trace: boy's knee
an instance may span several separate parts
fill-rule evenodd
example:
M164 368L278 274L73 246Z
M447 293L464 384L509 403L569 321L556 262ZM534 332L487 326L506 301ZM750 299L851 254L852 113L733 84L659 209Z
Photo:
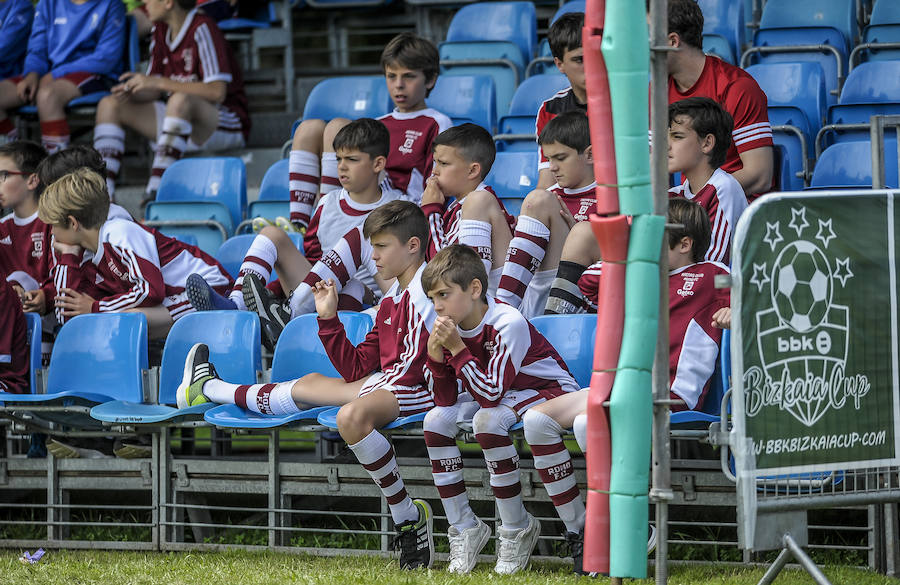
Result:
M312 143L317 144L316 151L320 147L322 138L326 125L325 121L317 119L304 120L296 127L292 140L292 147L296 149L308 146Z
M516 417L514 412L508 408L503 406L494 406L496 407L483 408L479 409L475 414L472 422L473 430L476 435L484 433L492 434L503 433L508 433L509 428L516 422Z
M197 98L188 94L181 92L173 92L170 96L166 103L166 115L175 117L186 118L190 116L192 112L194 103Z
M469 193L462 201L462 207L463 217L469 218L476 217L488 217L494 213L499 211L499 206L496 198L488 192L480 190Z
M323 133L323 143L330 146L333 142L334 138L339 131L351 122L351 120L344 118L336 118L331 120L325 125Z
M122 102L117 98L111 95L109 95L102 98L98 104L97 109L97 122L112 121L118 118L119 107Z
M342 406L338 411L336 419L338 429L343 435L347 429L354 430L359 429L365 422L365 410L353 401Z
M437 432L444 435L448 435L452 433L452 437L456 435L456 418L457 410L453 407L447 407L435 406L426 413L423 423L423 429L432 432Z
M530 428L531 428L536 424L537 420L541 418L538 413L539 411L532 408L526 411L522 417L523 427L526 434L528 433Z
M289 237L284 230L276 226L268 225L259 230L258 234L264 236L277 246L281 243L287 242L293 245L293 244Z
M558 211L560 208L559 202L556 195L547 190L541 189L535 189L527 194L522 204L521 212L529 215L532 213L546 214L552 211Z
M51 108L64 106L66 102L61 98L59 92L55 91L51 82L50 84L42 84L36 93L35 102L39 110L51 107Z

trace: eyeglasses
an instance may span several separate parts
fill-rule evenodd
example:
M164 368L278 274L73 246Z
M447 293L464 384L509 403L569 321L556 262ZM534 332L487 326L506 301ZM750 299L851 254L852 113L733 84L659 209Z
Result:
M0 170L0 183L5 182L6 179L11 175L23 176L29 174L29 173L18 171L4 170Z

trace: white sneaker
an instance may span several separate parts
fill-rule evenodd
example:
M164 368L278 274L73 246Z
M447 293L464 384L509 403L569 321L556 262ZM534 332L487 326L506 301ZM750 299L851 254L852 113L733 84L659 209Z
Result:
M651 524L649 527L649 533L647 549L649 554L653 553L656 548L657 544L657 532L655 527Z
M527 567L533 549L540 534L540 524L538 520L529 514L528 519L528 524L525 528L517 530L506 530L501 525L498 529L498 557L495 567L495 572L499 574L513 574Z
M477 517L477 526L466 529L461 532L452 526L448 530L448 535L450 547L450 560L448 568L449 573L466 574L472 571L477 562L478 555L489 540L491 532L490 527Z

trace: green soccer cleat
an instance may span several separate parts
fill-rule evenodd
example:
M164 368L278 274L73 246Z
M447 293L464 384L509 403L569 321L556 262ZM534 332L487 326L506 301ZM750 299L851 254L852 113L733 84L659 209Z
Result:
M400 553L399 559L400 567L404 569L431 568L434 557L433 528L433 514L430 506L426 501L416 498L413 502L419 513L418 519L405 522L397 526L397 534L394 540L394 548L399 549Z
M207 344L198 343L193 346L186 357L184 375L176 393L177 408L187 408L208 402L202 391L203 385L211 379L218 379L214 366L209 361L209 352Z

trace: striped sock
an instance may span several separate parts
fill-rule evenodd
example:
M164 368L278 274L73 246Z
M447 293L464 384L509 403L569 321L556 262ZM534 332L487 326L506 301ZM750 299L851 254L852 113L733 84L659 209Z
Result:
M319 189L320 194L325 194L333 190L340 189L341 185L338 178L337 163L337 157L335 152L323 152L321 160L321 181Z
M289 160L290 210L290 221L299 227L306 228L311 218L313 206L319 187L319 161L314 153L292 149Z
M267 236L260 234L254 238L245 256L228 297L232 301L242 310L246 310L246 305L243 299L242 288L245 274L252 273L257 275L263 283L268 281L277 259L277 247Z
M42 143L48 154L53 154L68 147L70 140L70 130L66 118L55 120L41 121L40 124Z
M577 284L586 267L577 263L566 261L560 261L557 271L557 275L553 282L545 308L544 314L568 314L584 312L584 304L583 297Z
M477 520L468 500L463 474L463 463L460 450L456 442L458 405L450 407L434 407L427 413L423 425L425 442L431 463L434 482L442 502L449 524L460 531L476 526Z
M106 165L107 174L106 178L108 190L111 197L114 195L115 183L120 171L121 163L125 148L125 131L120 125L109 123L101 123L96 126L94 132L94 147L102 156Z
M524 215L520 215L507 253L497 294L498 299L515 307L519 307L526 290L534 275L541 265L549 242L550 234L550 229L537 219Z
M282 415L300 412L299 408L292 398L291 392L295 381L276 383L245 385L232 384L218 379L212 379L203 384L203 393L210 401L222 404L233 404L256 413L274 415Z
M472 248L479 256L485 266L486 273L490 273L493 263L492 242L491 238L492 230L490 223L477 220L461 219L459 224L458 243Z
M292 318L299 315L316 311L312 291L312 287L321 280L333 279L336 285L339 294L357 273L361 267L371 261L371 245L362 235L361 227L350 231L329 251L323 255L321 259L315 263L303 281L292 293L289 300Z
M493 408L481 408L473 418L473 428L477 441L481 445L490 475L490 484L495 497L498 511L503 527L508 530L518 530L526 527L528 523L528 515L524 507L521 491L520 475L518 462L519 457L508 433L509 429L516 422L517 416L511 409L502 406Z
M157 138L156 152L152 164L151 175L146 189L147 193L157 192L163 174L166 169L182 157L187 147L187 143L192 131L192 126L190 122L173 116L166 116L163 121L162 132Z
M358 442L349 446L364 467L381 490L387 501L395 526L407 521L418 519L418 512L406 490L397 465L393 448L388 440L377 431L375 429Z

